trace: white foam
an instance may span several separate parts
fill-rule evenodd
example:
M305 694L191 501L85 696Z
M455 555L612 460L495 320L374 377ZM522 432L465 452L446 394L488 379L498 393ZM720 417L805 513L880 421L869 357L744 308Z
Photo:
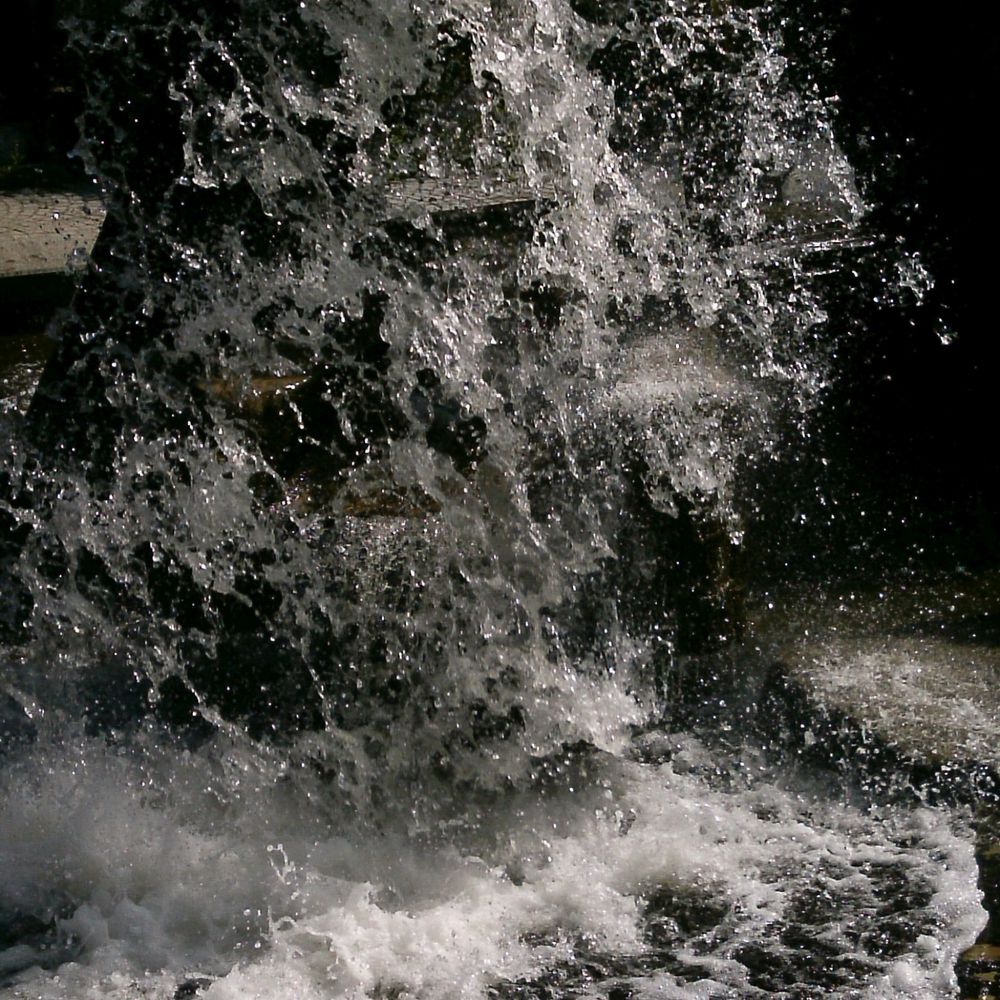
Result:
M322 787L310 780L247 783L246 794L219 800L218 758L209 753L179 758L164 772L165 759L117 755L99 744L79 740L61 756L43 754L5 788L0 820L0 857L5 875L0 902L23 913L46 914L61 905L60 937L73 939L80 954L54 971L26 968L0 996L132 998L134 981L154 997L188 975L214 977L206 997L278 1000L384 995L479 1000L496 981L531 976L572 957L573 942L622 958L644 951L640 920L644 900L663 886L721 903L719 945L699 955L678 951L705 974L686 996L710 995L709 982L737 987L747 974L732 955L739 944L767 938L769 926L782 919L794 895L834 869L840 890L855 884L860 898L868 885L867 865L892 864L933 886L928 931L868 986L871 998L950 995L955 956L983 924L970 837L943 813L927 809L869 814L762 774L739 792L712 787L718 755L687 737L674 764L640 765L606 755L593 762L590 779L569 778L562 790L517 795L444 838L414 837L401 830L352 834L343 816L339 835L315 804ZM670 977L641 978L637 996L671 996ZM7 967L45 961L45 951L0 954Z

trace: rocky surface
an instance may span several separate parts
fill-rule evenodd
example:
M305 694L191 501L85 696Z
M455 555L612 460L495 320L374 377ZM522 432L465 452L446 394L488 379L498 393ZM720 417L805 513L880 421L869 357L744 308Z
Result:
M60 272L82 266L90 256L105 216L105 209L97 196L60 192L19 191L0 194L0 233L2 237L2 250L0 254L0 278L7 278Z
M988 920L976 943L960 956L956 970L962 998L994 998L1000 995L1000 716L1000 619L996 573L921 585L893 585L873 594L851 591L799 603L781 622L774 609L783 603L773 600L755 615L756 640L776 664L765 700L778 705L779 723L804 755L851 761L887 788L907 788L931 800L960 800L972 806L976 817L979 884Z
M798 686L827 711L853 720L869 734L906 756L937 763L969 763L997 771L1000 766L1000 621L996 596L1000 582L994 574L920 586L895 584L875 593L849 591L796 604L782 622L772 609L754 615L756 640L781 667L789 684Z

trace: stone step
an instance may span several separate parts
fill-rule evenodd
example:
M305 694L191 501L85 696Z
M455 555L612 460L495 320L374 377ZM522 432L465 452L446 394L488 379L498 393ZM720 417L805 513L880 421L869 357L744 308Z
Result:
M0 192L0 279L20 279L48 275L71 274L85 265L98 238L106 213L100 197L95 194L66 191L54 192L20 190L13 192Z
M922 585L886 583L882 592L866 593L858 590L807 599L772 598L773 608L754 612L756 636L792 683L801 687L814 702L843 717L853 719L879 740L909 756L935 762L972 762L1000 773L1000 596L1000 574L990 573Z

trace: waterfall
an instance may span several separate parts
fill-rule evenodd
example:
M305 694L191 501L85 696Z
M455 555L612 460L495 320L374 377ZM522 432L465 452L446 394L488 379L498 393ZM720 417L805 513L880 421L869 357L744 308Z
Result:
M955 951L980 919L970 839L933 808L902 808L885 819L733 735L664 725L710 683L746 631L745 589L755 569L743 546L758 470L807 448L813 412L836 373L837 325L828 323L828 283L868 254L897 268L897 287L918 294L931 280L917 262L879 244L855 173L836 136L832 96L794 82L783 5L661 0L629 4L566 0L193 3L81 4L66 26L82 92L76 157L101 189L107 218L30 406L0 411L8 452L0 469L0 735L0 996L278 997L778 996L765 968L778 959L802 976L786 926L811 919L831 949L807 996L890 996L911 984L947 995ZM887 932L879 906L907 900L909 930ZM856 937L837 930L837 905L855 913ZM808 909L817 883L831 902Z

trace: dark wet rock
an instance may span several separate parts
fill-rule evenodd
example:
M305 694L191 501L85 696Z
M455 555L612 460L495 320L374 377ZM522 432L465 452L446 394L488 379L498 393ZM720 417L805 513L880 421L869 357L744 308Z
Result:
M781 921L771 926L764 938L739 947L733 955L748 969L751 984L769 993L796 988L796 996L820 998L836 987L860 986L882 967L883 962L911 951L918 937L936 930L926 908L933 895L933 888L901 863L836 865L832 862L816 873L815 879L794 894Z
M70 905L53 903L49 908L35 912L0 905L0 986L4 985L9 978L26 969L35 966L51 968L72 960L80 953L79 943L60 934L58 923L59 919L68 916L72 909Z
M979 887L983 894L983 905L987 912L988 919L975 944L960 955L955 966L962 1000L996 1000L1000 995L1000 811L993 807L982 809L977 818L976 858L979 871Z
M978 820L978 832L976 850L976 856L979 869L979 885L984 895L984 905L988 914L988 923L981 936L980 940L987 943L1000 946L1000 812L995 808L983 810Z
M47 317L44 312L11 312L0 308L0 414L16 410L25 414L52 349L54 343L41 332L45 328ZM20 323L36 324L34 332L19 332Z
M154 701L154 710L157 718L167 725L193 748L210 738L215 731L215 727L205 719L199 710L199 704L196 696L182 678L172 674L160 683Z
M32 742L36 735L36 728L34 723L26 714L22 705L10 694L0 693L0 757Z
M623 22L627 17L633 5L621 0L570 0L570 4L576 14L585 20L595 24L606 25Z
M1000 995L1000 945L977 944L966 950L959 958L956 968L959 990L959 995L962 1000L996 1000Z
M793 934L779 948L756 944L746 946L736 951L734 957L748 969L748 981L764 993L793 996L798 1000L819 1000L829 996L832 990L852 986L859 987L868 981L878 967L838 952L824 940L806 933Z
M34 913L5 909L0 911L0 949L6 949L19 944L32 944L48 938L54 931L54 923L51 917L42 917Z
M627 986L621 985L610 987L607 994L608 1000L630 1000L635 995L633 989Z
M635 977L641 977L655 971L667 971L679 976L685 969L684 965L665 955L647 954L636 956L618 956L596 952L583 942L578 942L575 959L559 963L534 978L501 983L490 988L489 995L492 1000L564 1000L571 997L590 995L595 987L609 991L608 995L631 996L628 980ZM686 978L693 980L704 978L704 971L686 967L689 974Z
M646 898L644 917L647 940L656 948L674 944L678 941L707 933L720 925L729 910L729 904L724 900L708 892L700 892L693 888L666 886L659 887Z
M212 980L206 977L194 977L184 981L177 986L174 995L174 1000L190 1000L206 990L212 985Z

